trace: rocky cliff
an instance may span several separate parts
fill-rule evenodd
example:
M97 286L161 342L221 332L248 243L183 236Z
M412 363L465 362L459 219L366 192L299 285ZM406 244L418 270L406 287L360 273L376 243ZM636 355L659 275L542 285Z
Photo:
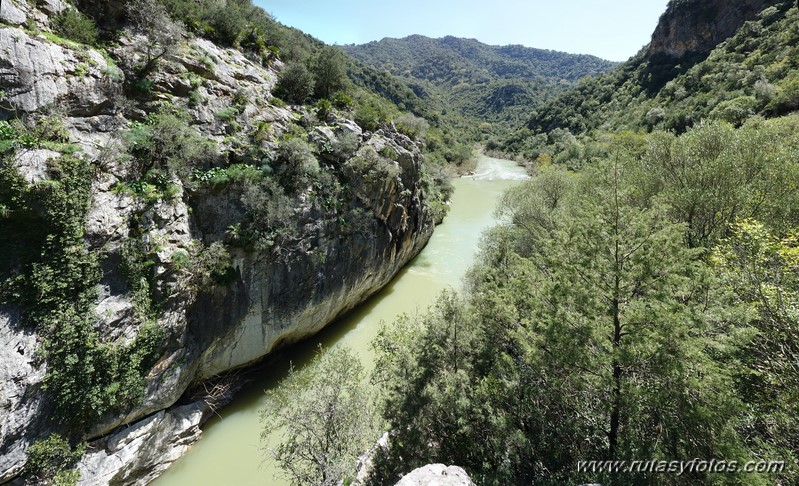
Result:
M223 373L257 362L274 350L312 335L380 289L427 243L435 224L418 144L387 125L370 133L351 120L347 110L326 110L321 115L301 106L286 106L271 95L283 63L276 59L255 61L238 51L185 35L142 80L131 79L147 59L150 40L134 30L122 29L116 42L104 51L54 36L52 17L73 7L59 0L3 0L0 15L0 111L10 134L0 170L19 183L21 193L49 194L66 186L63 166L74 159L89 166L89 196L82 228L83 252L96 258L98 280L90 284L93 310L87 334L109 353L136 347L145 329L158 328L152 361L128 352L143 369L143 392L134 402L100 414L77 434L91 445L79 465L83 484L143 484L155 477L197 439L211 402L222 399L213 391ZM40 327L30 326L30 302L5 296L0 307L0 484L24 473L30 445L65 427L53 418L59 409L53 384L47 385L49 359L42 359ZM39 241L23 232L25 225L37 225L47 208L15 208L11 195L7 207L0 204L0 232L22 241ZM274 183L295 169L279 152L294 138L311 149L309 175L285 190ZM164 144L187 135L192 160L199 160L189 172L173 169L177 155L151 148L160 136ZM2 277L9 281L42 263L25 264L20 248L4 238ZM159 157L166 161L161 171L141 168ZM200 276L209 255L216 255L212 270ZM56 123L58 136L44 134L42 127ZM139 136L147 135L150 151L143 155ZM277 195L258 206L256 196ZM144 277L131 279L134 268Z
M671 58L678 59L687 58L700 60L707 56L717 45L736 33L745 21L752 20L767 7L784 2L779 0L743 0L732 2L720 0L672 0L669 4L667 10L662 16L652 36L652 40L647 51L650 58Z

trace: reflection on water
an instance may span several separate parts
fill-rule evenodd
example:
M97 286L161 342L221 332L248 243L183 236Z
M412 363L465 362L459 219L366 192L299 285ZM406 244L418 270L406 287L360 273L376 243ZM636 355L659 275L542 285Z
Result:
M263 402L264 390L275 386L286 374L291 362L298 368L307 363L320 343L324 346L347 345L359 355L368 370L375 359L369 344L376 335L381 321L392 322L399 314L425 311L443 289L458 288L477 251L481 232L494 222L493 211L500 194L516 181L526 178L524 170L509 161L482 157L473 176L457 179L449 213L444 223L438 227L426 248L385 289L352 312L307 341L294 346L262 369L263 377L256 380L238 395L232 404L222 410L204 426L203 438L155 483L161 486L186 485L277 485L290 484L273 478L275 471L264 464L258 414Z

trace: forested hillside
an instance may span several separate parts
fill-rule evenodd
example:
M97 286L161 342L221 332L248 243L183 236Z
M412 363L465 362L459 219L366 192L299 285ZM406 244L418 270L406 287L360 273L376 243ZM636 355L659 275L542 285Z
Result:
M799 126L797 81L799 9L794 1L706 2L672 0L649 47L609 74L586 80L538 109L528 124L509 138L504 148L537 160L535 177L505 195L499 211L504 222L489 232L462 295L446 294L425 315L409 315L386 327L375 344L380 356L374 381L382 386L381 411L392 432L389 447L378 454L373 484L385 483L424 463L460 464L480 484L576 484L671 485L796 484L799 479L799 368L799 261L796 254L799 225ZM674 472L581 467L582 461L665 461L692 461L724 461L725 467ZM729 39L690 29L703 25L732 28ZM759 464L758 470L744 471L743 464Z
M513 45L505 46L490 46L473 39L463 39L450 36L438 39L415 35L400 39L385 39L367 44L340 47L350 56L398 77L420 97L431 100L445 112L465 118L474 125L486 122L496 127L484 126L482 130L500 133L520 123L529 110L586 76L593 76L607 71L616 64L588 55L577 55Z
M665 129L681 133L703 120L719 119L739 126L753 114L769 117L788 113L799 107L799 16L791 1L768 1L764 9L751 16L731 37L703 55L699 52L676 53L686 57L667 57L659 50L653 52L652 46L642 49L635 57L612 72L595 78L585 79L567 92L535 109L526 127L517 131L503 143L504 149L534 158L544 152L552 155L568 145L568 150L578 150L570 138L605 131ZM677 14L691 17L690 2L683 4L673 3L661 22L668 25ZM663 41L654 38L653 46L660 46Z

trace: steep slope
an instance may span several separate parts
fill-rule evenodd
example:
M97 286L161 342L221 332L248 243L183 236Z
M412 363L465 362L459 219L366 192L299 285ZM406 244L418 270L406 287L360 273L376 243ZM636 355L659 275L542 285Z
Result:
M60 0L41 1L38 7L20 0L3 0L0 29L0 115L0 474L0 483L21 475L33 482L75 478L74 466L88 440L91 446L79 462L82 484L146 484L192 444L213 407L228 400L233 385L224 373L255 362L274 350L311 335L385 285L426 243L443 212L443 189L423 162L421 141L399 133L389 119L379 118L368 129L354 122L357 109L379 103L384 117L400 116L398 108L376 93L348 87L352 102L288 105L273 94L281 79L289 47L308 49L306 56L318 58L326 52L320 45L264 22L271 35L286 35L281 55L258 34L253 41L229 25L242 14L226 10L228 30L214 29L218 44L189 34L186 29L210 30L187 15L182 26L165 12L181 1L80 2L82 13ZM204 4L225 9L226 4L209 0ZM246 2L230 3L249 12ZM237 48L223 46L231 36Z
M768 116L787 113L799 105L796 101L799 18L795 2L771 0L742 2L707 2L673 1L657 26L650 45L614 71L594 79L588 79L537 109L527 124L527 129L514 134L504 145L507 150L525 152L531 157L540 152L540 141L533 141L533 136L562 128L575 135L597 130L610 130L663 128L681 132L703 119L718 118L739 124L749 116L756 114Z
M401 78L419 96L437 101L440 106L452 109L473 121L497 123L499 128L511 126L518 121L524 112L583 77L596 75L607 71L616 64L592 56L571 54L512 45L506 46L490 46L471 39L448 37L436 39L415 35L400 39L387 39L362 45L341 46L348 55Z

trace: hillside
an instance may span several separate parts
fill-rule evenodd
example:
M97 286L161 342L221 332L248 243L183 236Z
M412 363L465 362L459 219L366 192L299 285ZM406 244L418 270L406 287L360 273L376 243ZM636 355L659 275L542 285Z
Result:
M516 45L502 46L487 45L473 39L463 39L450 36L438 39L415 35L400 39L388 38L362 45L341 46L343 50L352 57L401 78L419 97L431 100L443 109L449 108L474 123L487 122L495 124L500 132L519 123L526 112L585 76L594 76L610 70L615 64L593 56L568 54L549 50L534 49Z
M199 439L201 425L241 385L228 372L257 362L275 350L312 335L386 285L422 248L447 209L446 151L428 151L424 140L452 133L437 121L406 112L431 113L424 102L389 76L347 59L340 51L279 23L248 1L141 0L80 2L3 0L0 17L0 258L0 482L18 480L35 484L137 484L148 483Z
M664 129L682 132L704 119L721 119L739 125L752 115L773 116L787 113L799 107L799 60L799 13L791 1L747 1L734 5L727 2L703 2L692 7L690 2L672 2L654 32L651 44L640 51L636 56L613 71L597 78L587 79L536 109L525 127L510 137L504 144L505 150L524 153L533 159L550 142L536 135L566 129L572 136L599 131L640 130ZM711 38L705 38L703 32L723 32Z
M686 486L799 484L799 315L799 76L799 5L794 1L671 0L648 47L610 73L585 80L539 107L525 126L508 137L503 148L534 160L533 177L505 193L498 209L500 223L483 235L482 250L459 295L445 293L427 313L399 319L386 329L378 357L383 416L389 423L391 447L377 458L373 484L390 484L412 469L431 462L460 465L476 484L589 484ZM640 468L642 455L657 459Z

